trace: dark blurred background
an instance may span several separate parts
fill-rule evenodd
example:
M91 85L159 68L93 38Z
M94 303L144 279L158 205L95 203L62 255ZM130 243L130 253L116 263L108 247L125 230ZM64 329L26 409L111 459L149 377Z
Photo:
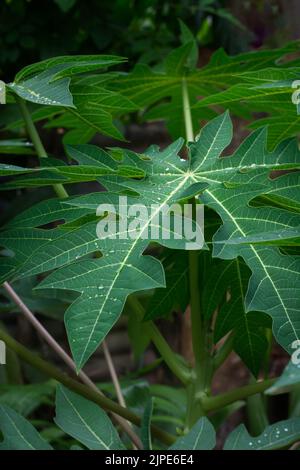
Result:
M228 53L233 54L261 46L262 44L273 47L297 37L299 29L297 24L300 13L300 2L296 0L164 0L2 0L0 4L0 76L8 80L12 79L17 70L30 63L53 56L71 54L86 54L105 53L122 55L129 58L129 66L138 61L146 62L152 64L161 61L168 51L180 44L178 18L184 21L196 36L200 47L205 48L204 56L208 56L208 51L223 46Z

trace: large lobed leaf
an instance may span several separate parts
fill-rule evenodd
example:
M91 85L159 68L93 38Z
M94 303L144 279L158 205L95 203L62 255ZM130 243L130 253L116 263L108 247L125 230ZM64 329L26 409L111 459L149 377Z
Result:
M49 59L27 66L17 73L14 82L7 85L8 89L12 91L25 100L40 104L48 105L72 107L73 103L72 96L69 89L70 79L73 75L104 69L110 66L124 62L125 59L115 56L87 55L87 56L82 55L80 56L63 56Z
M189 160L183 160L177 155L182 146L182 140L177 141L161 152L155 147L150 148L142 158L136 158L134 153L124 150L119 152L128 161L132 161L147 175L141 180L129 180L118 177L103 177L100 181L113 191L130 191L129 203L142 203L148 208L155 203L159 209L198 194L201 201L220 214L223 224L213 237L213 255L228 260L242 257L252 273L245 298L245 311L240 321L251 319L247 312L264 312L272 317L274 334L281 345L291 352L291 345L300 335L299 304L300 276L300 258L282 254L278 248L246 243L242 241L259 233L263 242L264 235L281 230L293 230L299 227L299 214L279 207L253 204L256 199L271 201L273 197L280 201L282 196L293 209L297 198L286 184L289 174L273 180L268 177L271 169L299 168L299 153L296 143L289 140L283 143L271 153L266 151L266 131L253 132L232 156L220 158L222 152L230 142L232 133L229 115L225 113L212 121L203 128L196 141L189 146ZM70 306L66 314L66 325L72 352L78 368L83 366L121 314L127 296L132 292L164 286L164 273L160 262L143 254L152 237L144 238L155 215L142 219L139 235L134 239L114 239L109 238L99 239L96 234L96 220L70 227L47 230L34 228L18 229L16 225L2 234L1 244L18 254L16 270L13 266L13 258L8 258L6 270L14 278L45 272L62 266L43 281L40 287L45 288L74 290L80 294L76 301ZM65 205L77 210L95 211L101 203L118 203L118 194L111 192L90 194L66 200ZM174 236L169 240L159 238L158 242L171 248L186 249L186 240L176 240ZM101 251L102 258L78 260L81 256ZM48 222L58 220L55 214L47 218ZM87 160L90 158L88 150L83 150ZM22 228L22 216L17 225Z
M198 128L200 120L212 118L219 106L230 110L234 114L253 120L253 113L260 111L267 112L273 117L256 121L254 125L260 128L266 123L270 124L270 133L268 137L272 149L284 138L296 135L299 124L296 114L296 109L291 100L292 91L291 82L300 76L299 59L290 63L285 60L287 55L299 50L299 41L292 42L278 49L253 51L232 56L228 56L223 49L219 49L212 55L208 64L201 68L196 68L197 60L190 61L194 54L195 41L190 33L185 39L185 43L170 54L159 68L151 69L147 64L137 64L131 73L116 76L110 84L110 88L118 92L136 104L139 109L145 109L144 120L164 120L167 124L171 135L175 138L185 134L182 103L182 81L186 83L192 109L192 117L194 128ZM286 126L282 119L293 119L293 125ZM269 84L273 87L267 88L264 84ZM276 87L277 81L281 86ZM273 124L272 119L278 122Z
M109 55L77 55L52 58L27 66L17 74L14 81L6 85L9 92L8 103L14 102L13 97L18 97L41 106L34 110L33 117L35 121L51 118L46 127L66 127L71 129L64 138L66 143L87 143L96 132L123 140L122 134L113 121L119 115L135 110L136 106L126 97L107 89L106 83L113 74L99 75L89 75L93 72L104 71L109 67L123 63L126 59L121 57ZM9 123L9 127L15 127L19 122ZM78 74L84 74L80 79Z

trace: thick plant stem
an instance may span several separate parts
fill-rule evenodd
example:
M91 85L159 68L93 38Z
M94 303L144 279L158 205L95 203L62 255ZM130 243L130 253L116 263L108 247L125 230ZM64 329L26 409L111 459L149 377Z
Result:
M248 429L251 435L256 436L260 435L269 424L266 408L266 403L265 396L261 393L257 393L259 394L252 395L247 398L247 404L246 409L247 413ZM256 384L256 379L251 375L250 384Z
M205 410L203 409L201 399L202 395L207 393L210 386L211 374L211 358L208 352L208 338L209 334L207 324L204 324L201 312L201 304L199 292L199 252L190 250L188 255L189 259L189 273L191 328L192 344L195 363L195 384L187 390L188 396L188 409L186 425L187 429L190 428L199 417L205 415ZM187 86L185 78L182 82L182 89L183 109L186 134L186 138L188 142L194 141L194 136L192 118ZM196 202L194 197L190 202L192 204L193 218L196 210Z
M184 362L184 361L179 358L170 347L156 326L152 321L147 322L149 329L151 340L162 357L164 361L168 367L174 374L183 384L188 384L191 380L192 372ZM144 311L143 307L138 299L134 296L130 296L127 301L129 306L137 314L138 318L142 321L144 316Z
M199 381L202 374L202 370L204 366L203 361L203 344L201 344L202 334L202 320L200 310L199 284L198 269L198 252L189 251L189 271L190 293L190 307L191 313L192 335L192 341L193 349L195 360L195 366L196 374Z
M239 400L243 400L250 396L263 392L273 385L278 378L272 378L244 386L234 390L217 396L209 397L203 397L202 400L203 407L206 412L215 411Z
M38 320L10 285L6 281L3 285L8 294L27 319L37 331L39 334L56 353L65 363L70 369L76 373L77 369L75 363ZM138 448L143 448L139 438L132 430L132 429L125 420L117 415L114 415L114 417L123 430L128 434L131 439ZM103 394L83 371L78 371L78 375L82 382L99 394ZM126 403L119 403L124 407Z
M36 151L39 158L47 158L48 156L38 133L35 126L29 111L28 110L25 100L17 96L14 96L18 104L23 118L25 123L28 134L34 146ZM69 197L63 185L59 184L55 184L53 187L56 193L59 198L64 198Z
M209 359L206 353L206 339L205 330L202 319L201 310L201 305L199 291L199 268L198 251L189 250L189 272L190 294L190 303L192 332L192 341L195 363L196 380L197 384L196 389L200 392L205 391L207 374L206 369L209 365ZM185 79L183 79L182 86L183 107L186 136L187 141L194 141L194 136L191 111L187 86ZM194 212L196 209L196 205L194 197L191 202L193 207Z
M29 136L34 146L36 151L39 158L47 158L48 156L44 147L42 143L39 135L33 121L29 111L27 107L26 101L21 98L22 97L14 96L18 104Z
M252 436L256 436L260 435L269 424L269 423L266 411L265 402L265 397L260 393L258 394L252 395L247 398L247 406L246 404L248 430Z
M113 401L89 387L73 379L48 362L40 358L38 355L34 354L28 349L12 338L11 336L0 329L0 340L4 341L7 347L15 352L21 359L46 375L64 385L71 390L92 401L97 404L106 411L111 412L120 416L138 426L141 424L141 418L136 415L128 409L122 407ZM151 426L152 435L167 445L171 445L176 439L175 437L164 431L154 425Z
M183 106L184 118L186 134L186 139L191 142L194 141L194 136L191 112L187 86L185 78L183 78L182 83L182 88Z

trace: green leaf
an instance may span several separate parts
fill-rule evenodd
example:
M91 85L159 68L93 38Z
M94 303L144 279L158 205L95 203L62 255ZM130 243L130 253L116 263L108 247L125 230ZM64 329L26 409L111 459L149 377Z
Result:
M42 404L47 402L48 398L52 396L53 390L53 385L49 383L36 383L34 384L24 385L21 387L18 385L1 385L0 404L8 406L24 416L27 416L31 413Z
M187 59L187 66L191 69L193 69L197 67L199 51L198 53L198 46L195 38L189 28L187 27L185 23L179 19L179 22L181 34L181 40L183 44L193 43L190 53L190 54Z
M70 108L64 109L58 106L45 106L36 110L31 114L34 121L49 119L45 126L47 128L65 128L67 131L62 139L65 144L77 144L89 142L95 133L99 132L103 134L120 140L124 140L119 128L115 121L125 113L137 110L137 106L125 96L110 90L107 87L111 80L118 76L118 73L108 73L96 75L84 75L80 78L76 77L71 79L70 90L74 103L75 108ZM11 129L20 125L20 121L10 123L8 127Z
M294 418L285 421L281 421L267 427L261 435L256 437L251 437L243 424L239 426L230 434L225 443L224 450L274 450L290 446L300 438L300 418Z
M190 59L195 50L194 41L190 41L179 48L172 51L163 64L163 71L154 71L147 65L138 63L130 74L122 74L110 83L110 88L126 97L135 104L138 109L147 108L155 104L157 106L145 115L146 119L163 119L167 122L169 129L174 137L184 135L184 127L182 105L182 84L183 72L187 64L191 64ZM194 70L185 75L191 101L196 100L196 97L205 93L205 88L198 73ZM196 126L198 116L195 112L193 116L194 125ZM166 103L160 103L166 99L170 101ZM215 115L210 111L209 117Z
M181 24L181 31L184 45L173 51L159 68L153 70L145 64L138 64L131 73L118 76L108 85L114 90L124 95L141 108L146 109L145 119L165 120L171 134L174 138L184 135L184 125L181 88L183 77L186 83L192 110L192 117L194 128L198 127L200 119L211 119L215 113L211 106L217 104L224 105L237 115L252 116L251 112L264 110L268 104L267 111L276 109L282 114L283 106L293 112L294 108L291 102L291 91L286 88L284 91L278 89L272 90L255 88L259 84L270 81L275 82L279 77L283 78L299 75L299 68L294 65L292 70L287 70L287 63L283 64L279 60L288 54L298 50L299 44L296 40L279 49L254 51L240 54L230 57L221 49L215 52L206 66L200 69L196 69L197 55L195 40L185 26ZM282 98L276 107L275 99L283 93ZM220 14L227 14L226 10L219 9ZM246 101L247 107L244 107L241 101Z
M1 384L0 405L4 405L8 406L17 412L23 415L23 416L27 416L31 413L43 403L47 403L49 398L53 393L53 385L50 383L36 383L27 385Z
M86 154L83 165L66 165L58 160L51 163L51 159L45 159L45 167L28 169L12 165L0 164L0 175L10 175L31 173L2 184L1 190L12 189L26 187L52 185L56 183L61 183L68 184L81 182L96 181L100 176L113 174L125 177L142 178L144 175L144 171L138 167L138 165L131 160L128 165L121 162L117 163L109 154L91 145L74 147L68 146L68 152L71 158L79 162L83 161L82 154Z
M8 154L19 155L17 154L28 155L35 154L35 151L32 144L22 139L11 139L9 140L1 140L0 143L0 153L3 154Z
M179 438L170 448L170 450L210 450L214 448L216 444L216 439L215 432L214 428L210 422L206 417L202 417L197 422L185 436Z
M250 124L249 127L251 129L255 129L260 128L264 126L268 126L268 141L270 149L274 148L283 140L290 137L294 137L298 135L300 131L300 116L297 116L294 109L292 113L283 113L278 116L273 116L261 119Z
M273 322L273 331L279 343L292 353L292 343L299 338L298 317L298 301L294 294L300 289L299 260L291 256L281 254L277 248L243 244L235 245L214 243L214 255L226 259L230 259L241 256L252 272L245 301L246 307L246 312L255 311L263 311L271 315ZM248 202L254 197L256 190L261 193L261 188L252 187L252 191L246 194L244 189L240 188L231 190L222 188L206 191L203 200L220 214L224 224L214 237L215 243L230 237L238 235L243 237L259 231L263 224L266 231L269 232L268 225L278 224L278 230L285 225L284 219L272 220L272 213L279 215L279 209L247 207ZM298 225L299 217L287 213L286 228L293 219L296 226Z
M55 1L61 10L66 13L68 11L73 7L77 0L55 0Z
M248 83L246 84L237 84L224 91L205 98L196 103L194 107L196 109L203 107L221 105L227 108L236 102L239 103L245 101L245 103L253 109L258 110L266 110L266 106L272 109L276 109L284 107L286 109L294 109L290 99L291 99L291 93L290 89L283 89L279 91L278 89L264 89L255 87Z
M131 151L113 149L113 155L123 157L121 165L134 164L147 175L142 179L129 180L118 176L102 176L101 183L114 191L130 193L128 204L141 203L148 209L141 219L139 235L133 239L121 229L128 238L120 240L118 228L113 229L113 238L97 238L95 221L62 230L62 226L51 231L44 229L33 229L24 237L19 233L6 231L1 244L17 254L20 259L14 274L11 260L4 269L16 277L36 274L61 267L49 275L41 284L41 288L73 290L80 295L67 311L65 319L70 344L78 369L82 367L120 316L127 297L131 293L165 286L165 278L161 263L149 255L142 255L152 239L150 229L157 213L167 204L171 205L199 193L201 201L219 214L223 224L213 237L213 256L229 260L241 257L252 273L245 299L245 312L265 312L272 317L274 334L281 345L291 352L291 345L300 335L300 328L298 320L300 280L299 258L283 254L277 248L255 245L226 243L232 239L247 237L254 235L293 229L299 226L299 214L286 208L274 207L269 204L256 206L251 201L266 195L270 198L284 196L293 206L297 196L291 196L292 191L281 189L278 182L268 177L271 169L299 168L299 152L296 142L289 140L283 143L271 153L266 151L266 131L253 132L241 145L232 156L219 158L222 152L230 142L232 125L227 112L213 120L202 129L196 141L189 145L189 160L180 159L178 154L182 146L182 140L178 140L161 152L154 146L138 157ZM108 191L89 194L67 200L63 204L95 212L100 204L113 204L118 213L124 209L124 202L118 207L120 194ZM176 239L174 228L170 226L169 239L160 235L155 241L170 248L186 249L186 238ZM82 256L94 252L102 252L102 258L77 260ZM86 163L95 157L84 149ZM157 212L151 213L152 204L157 204Z
M9 221L6 227L25 228L31 228L43 226L57 220L63 220L65 223L73 221L80 218L87 213L87 209L83 209L64 204L61 200L55 199L49 199L36 204L29 208Z
M180 307L181 311L184 312L188 304L188 260L185 253L173 253L163 261L166 278L166 287L157 289L151 299L147 307L144 319L145 321L149 320L153 320L157 318L165 317L172 311L173 307Z
M0 429L5 439L0 444L0 450L52 450L51 446L46 442L29 422L24 418L12 409L5 405L0 405Z
M151 336L149 326L146 322L141 321L140 317L134 311L130 311L128 317L128 325L127 329L130 342L133 352L135 358L139 359L144 352L148 346L151 340Z
M71 92L73 96L76 110L69 110L77 119L77 123L73 120L73 125L75 128L84 126L85 128L92 129L93 133L98 132L115 138L119 140L123 140L123 136L112 120L124 114L136 110L137 106L125 96L105 88L106 84L106 80L104 80L102 75L85 77L75 80L71 87ZM66 137L70 143L70 136L67 135Z
M35 169L33 168L29 169L20 167L15 165L8 164L4 164L0 163L0 176L5 176L17 174L28 173L35 171Z
M72 95L69 89L70 79L74 74L84 73L109 67L123 62L125 59L115 56L87 55L83 56L65 56L48 59L26 67L19 72L15 77L15 81L7 85L8 89L25 100L40 104L51 106L57 106L74 107Z
M57 425L65 432L83 444L89 449L94 450L121 450L125 449L115 429L107 415L99 406L76 394L61 385L57 386L56 403L56 416L54 420Z
M249 279L249 271L241 260L237 259L231 261L224 261L215 265L210 271L207 283L204 292L204 303L207 316L212 316L215 310L219 307L214 330L214 338L216 343L229 332L233 331L234 336L233 343L234 350L241 358L254 375L257 376L267 350L268 344L263 327L271 326L268 321L268 317L260 312L251 312L247 313L245 310L245 296ZM226 299L227 294L230 294L230 298Z
M110 66L124 62L126 59L121 57L110 55L72 55L70 56L61 56L44 60L25 67L19 72L17 74L15 78L15 82L18 83L31 78L36 75L57 66L59 66L55 71L51 77L51 82L65 77L69 77L81 73L85 73L102 69L105 69Z
M72 96L69 90L70 78L63 78L57 81L51 82L52 78L61 67L58 66L40 73L32 78L18 82L13 82L7 85L7 88L20 97L27 101L30 101L34 103L47 105L50 106L61 106L72 107L74 106Z
M300 182L300 172L293 172L281 176L275 179L270 187L264 190L263 199L272 205L275 205L282 208L296 212L300 212L300 203L298 193Z

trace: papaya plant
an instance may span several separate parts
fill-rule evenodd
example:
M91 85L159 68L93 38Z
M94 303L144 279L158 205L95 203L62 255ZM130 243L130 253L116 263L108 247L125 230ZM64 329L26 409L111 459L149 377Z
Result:
M37 397L55 407L56 416L50 428L36 429L25 414L8 396L0 395L0 427L3 437L0 449L70 449L119 450L132 448L186 450L210 450L216 447L216 431L231 414L246 407L249 415L249 430L241 423L226 439L223 449L256 450L288 448L300 440L299 400L297 393L300 377L296 354L300 343L299 175L300 153L297 142L288 128L282 133L253 122L253 116L263 109L271 115L279 110L298 117L291 101L291 82L300 72L297 58L290 63L278 60L299 48L297 41L274 51L261 51L229 57L221 50L215 53L207 66L199 69L196 43L185 26L181 24L183 45L171 53L162 65L154 70L139 63L130 74L120 70L125 59L114 56L67 56L50 59L21 69L12 83L6 83L7 109L5 131L16 132L23 121L30 141L16 139L4 140L0 148L2 154L30 155L35 165L0 164L3 191L39 192L41 200L7 219L0 233L3 310L10 313L16 309L30 321L42 337L78 376L73 378L29 350L10 335L5 325L1 325L0 338L12 354L53 380L42 388L26 389L28 403ZM150 343L154 345L162 361L172 374L175 385L151 384L136 377L120 379L116 377L105 339L122 315L126 317L135 355L141 356ZM130 150L125 146L102 149L90 142L95 131L122 140L121 123L133 112L143 120L163 119L175 140L163 150L154 145L141 152ZM185 357L169 346L156 321L176 313L175 320L189 312L193 359ZM213 382L221 367L233 350L239 357L251 376L248 384L217 395L213 390ZM102 343L108 355L113 384L94 384L82 369ZM47 121L46 127L68 128L64 138L65 160L48 155L34 122ZM71 353L67 354L33 313L50 314L57 319L63 315ZM267 403L271 395L290 392L294 404L284 420L270 424ZM271 378L269 363L273 342L277 343L293 357L280 378ZM230 115L247 117L256 128L232 151L233 126ZM172 214L168 228L158 214L174 205L178 208L189 206L190 216ZM178 221L189 224L193 237L199 227L204 240L195 245L187 233L179 237ZM143 207L137 225L129 209ZM81 191L79 184L93 182L93 191ZM55 190L49 198L43 190L47 186ZM18 398L18 387L29 387L19 385L10 391ZM196 217L203 214L202 227ZM215 104L227 108L223 113Z

